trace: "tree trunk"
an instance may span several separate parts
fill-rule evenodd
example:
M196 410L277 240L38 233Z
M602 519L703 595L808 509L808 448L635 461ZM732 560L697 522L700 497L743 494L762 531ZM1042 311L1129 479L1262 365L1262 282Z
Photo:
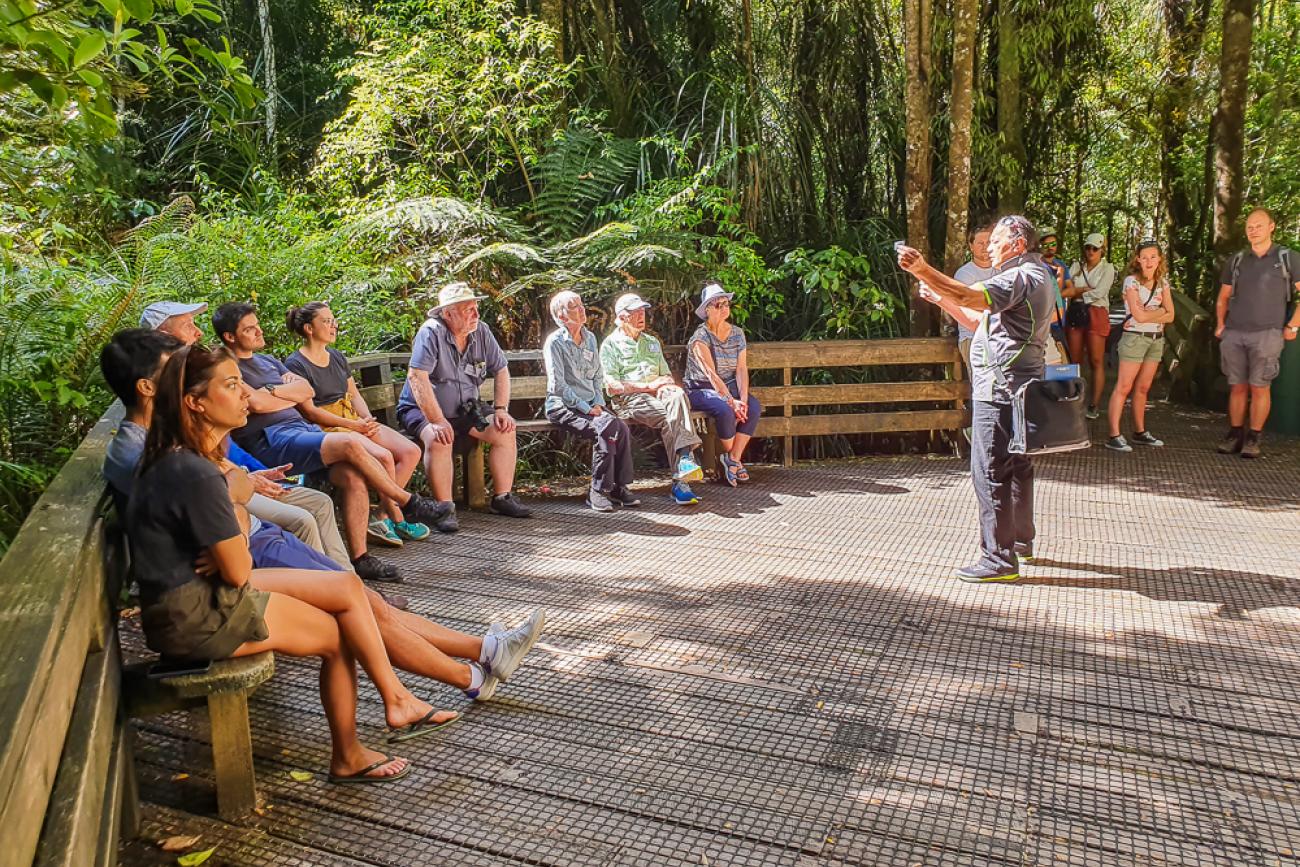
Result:
M1165 219L1164 227L1169 249L1169 269L1181 273L1186 290L1194 293L1195 265L1200 252L1196 244L1196 215L1193 210L1191 188L1200 183L1200 177L1187 177L1178 168L1193 139L1188 110L1194 101L1192 72L1200 51L1209 12L1210 0L1164 0L1163 17L1167 39L1166 84L1157 95L1161 145L1160 160L1161 206Z
M976 33L978 24L980 0L954 0L953 21L954 38L953 51L952 92L950 104L951 127L948 163L947 212L944 265L947 273L952 273L964 260L966 252L966 237L969 220L969 205L973 103L973 87L976 52Z
M908 243L919 250L929 259L933 258L928 234L929 198L931 182L931 108L929 96L929 81L931 60L930 20L931 0L908 0L903 3L904 23L906 79L905 100L905 168L904 189ZM915 335L930 334L934 321L931 304L920 299L914 290L911 300L911 332Z
M566 43L565 4L564 0L540 0L540 17L542 21L554 30L557 57L561 63L567 63L571 58Z
M746 155L746 186L743 211L746 223L753 230L757 230L762 209L761 114L753 42L752 9L751 0L742 0L742 41L746 78L746 124L749 134L747 143L751 148Z
M998 0L997 21L998 31L997 110L999 136L1002 144L1003 167L999 174L999 208L1006 212L1018 212L1023 209L1025 201L1025 175L1027 158L1023 137L1023 123L1021 89L1021 68L1016 13L1013 0Z
M270 19L269 0L257 0L258 13L263 47L263 61L265 85L266 132L266 147L274 165L277 128L279 96L275 62L274 35Z
M1229 255L1241 242L1242 232L1238 224L1242 205L1244 138L1244 123L1247 100L1247 86L1253 30L1254 0L1225 0L1222 30L1222 52L1220 62L1220 88L1218 105L1214 118L1216 153L1215 162L1214 249L1221 256Z

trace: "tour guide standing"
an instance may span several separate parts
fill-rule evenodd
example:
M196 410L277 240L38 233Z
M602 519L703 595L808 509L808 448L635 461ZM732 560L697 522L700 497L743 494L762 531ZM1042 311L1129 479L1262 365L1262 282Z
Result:
M1251 248L1233 255L1224 265L1216 307L1217 321L1216 336L1221 339L1221 368L1228 381L1230 431L1217 449L1222 454L1240 453L1243 458L1254 458L1260 455L1260 436L1271 409L1271 381L1278 376L1284 341L1294 340L1300 331L1300 304L1288 319L1286 307L1300 287L1300 256L1273 243L1275 223L1269 211L1258 207L1249 214L1244 229ZM1247 398L1251 407L1247 429Z
M1056 282L1039 254L1032 252L1036 239L1034 226L1022 216L1008 216L997 221L989 241L989 254L996 271L992 278L967 286L930 266L916 249L900 246L898 264L928 286L931 300L945 299L960 307L983 312L971 345L972 419L972 479L978 501L981 529L980 560L956 571L955 576L967 582L1007 581L1019 578L1019 560L1032 560L1034 532L1031 460L1025 455L1008 453L1012 434L1011 396L1007 388L1015 390L1044 373L1045 348L1056 300Z

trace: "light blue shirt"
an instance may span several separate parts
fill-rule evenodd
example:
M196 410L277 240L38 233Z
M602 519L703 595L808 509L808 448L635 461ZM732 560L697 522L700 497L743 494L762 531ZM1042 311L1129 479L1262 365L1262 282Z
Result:
M584 327L580 333L581 342L575 342L566 328L561 328L548 336L543 346L543 356L547 377L547 395L544 406L547 412L562 407L588 415L594 406L605 406L602 388L604 375L596 339L593 333Z

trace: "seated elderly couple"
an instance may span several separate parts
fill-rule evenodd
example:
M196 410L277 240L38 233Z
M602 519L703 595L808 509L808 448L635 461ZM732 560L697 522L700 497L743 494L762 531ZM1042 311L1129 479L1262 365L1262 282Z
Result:
M508 630L494 623L482 637L455 631L391 606L325 554L245 510L256 494L248 473L228 460L229 433L246 423L249 399L235 357L225 348L210 351L198 344L187 346L168 334L141 328L117 333L100 353L104 377L126 408L126 418L107 450L104 470L125 517L133 574L140 588L141 619L147 645L165 657L186 661L239 657L267 650L322 659L321 692L333 744L329 780L340 783L395 781L410 772L408 762L362 746L356 733L356 662L360 663L380 691L392 744L430 733L459 719L456 712L439 711L414 696L396 677L394 667L453 685L478 702L486 700L512 675L540 635L545 618L540 608L521 626Z
M640 504L629 490L633 472L629 422L656 428L675 467L671 496L680 505L693 505L701 500L688 484L703 477L693 453L702 443L690 424L692 409L712 416L723 451L719 456L719 479L734 487L750 478L741 458L759 420L761 405L749 391L746 339L742 330L729 322L732 295L715 282L705 286L695 315L704 320L689 340L684 389L675 384L658 339L646 333L646 311L651 305L633 293L623 295L615 302L616 327L597 349L596 336L586 328L586 310L578 294L564 290L550 299L550 312L559 329L547 337L542 350L547 376L546 415L551 422L593 442L592 479L587 504L598 513ZM605 391L610 394L612 407L606 406Z
M250 469L272 468L327 479L340 491L349 558L339 550L329 552L367 580L401 581L397 568L368 553L368 541L394 546L429 537L429 525L447 534L458 529L452 497L453 453L470 451L479 440L491 444L494 493L489 509L497 514L527 518L532 513L512 493L516 454L514 422L503 409L485 418L466 412L466 406L477 409L478 389L489 375L493 376L498 408L508 405L510 384L504 356L489 330L479 325L477 300L463 283L443 293L414 342L411 371L397 411L406 433L424 445L425 471L434 496L431 500L405 490L421 457L421 447L372 418L351 376L347 359L330 345L337 339L338 324L329 306L316 301L288 311L287 327L303 339L303 347L282 361L259 352L266 344L255 307L246 303L223 304L212 317L214 333L235 356L250 394L249 422L234 432L231 459ZM192 344L203 335L193 319L206 305L163 302L147 307L140 324ZM370 514L370 492L378 495L381 515L376 521ZM259 495L273 496L271 481L258 477Z

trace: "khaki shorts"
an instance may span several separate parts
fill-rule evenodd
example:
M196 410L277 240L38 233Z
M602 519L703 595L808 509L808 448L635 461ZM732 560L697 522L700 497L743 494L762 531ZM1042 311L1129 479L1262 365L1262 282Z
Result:
M1121 361L1138 363L1153 362L1159 363L1163 356L1165 342L1162 333L1145 333L1129 331L1125 331L1120 338L1117 349L1118 356Z
M1280 369L1280 357L1285 343L1282 328L1262 331L1247 332L1226 330L1222 334L1220 347L1221 369L1230 385L1248 384L1254 387L1267 387L1277 376Z
M265 640L269 634L263 617L270 595L246 585L237 588L217 578L197 578L164 593L154 602L142 608L141 621L148 646L165 657L183 660L211 660L227 658L245 642Z

